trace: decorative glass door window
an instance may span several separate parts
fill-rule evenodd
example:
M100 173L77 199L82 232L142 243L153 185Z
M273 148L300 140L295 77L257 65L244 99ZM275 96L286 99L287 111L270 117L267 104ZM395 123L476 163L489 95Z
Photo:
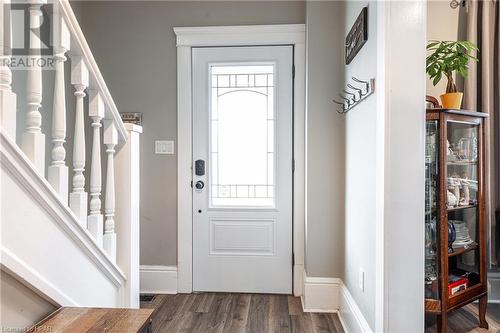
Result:
M210 149L210 206L215 207L227 206L232 207L242 206L247 207L273 207L275 196L275 106L274 92L275 66L271 64L239 64L235 65L214 65L210 66Z

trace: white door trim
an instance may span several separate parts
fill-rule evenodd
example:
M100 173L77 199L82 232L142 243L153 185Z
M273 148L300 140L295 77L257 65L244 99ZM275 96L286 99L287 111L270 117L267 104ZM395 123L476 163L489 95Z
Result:
M294 45L295 78L294 83L294 144L293 151L295 163L293 205L293 243L294 261L293 270L294 284L293 288L295 296L300 296L302 292L304 263L305 207L305 36L306 28L304 24L294 24L290 25L262 25L240 26L202 27L175 27L174 31L177 37L177 100L178 180L178 221L177 225L178 235L178 293L192 293L192 251L193 247L192 238L192 193L190 185L192 178L192 76L191 48L203 46L239 46L262 45Z

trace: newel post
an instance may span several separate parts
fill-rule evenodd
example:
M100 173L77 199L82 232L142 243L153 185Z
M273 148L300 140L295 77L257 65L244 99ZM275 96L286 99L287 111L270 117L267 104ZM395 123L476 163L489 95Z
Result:
M139 308L139 236L140 230L139 225L140 213L139 215L140 199L140 162L140 156L139 146L142 127L131 124L125 124L128 134L128 140L120 150L116 153L115 160L115 191L116 195L115 210L115 216L116 224L115 228L117 236L117 264L127 277L126 285L124 291L124 306L135 308Z
M5 22L0 25L0 119L2 128L11 138L15 143L16 137L16 95L12 90L12 73L8 65L10 59L12 42L11 31L10 9L4 1L0 7L0 17L5 18Z
M118 142L118 137L116 128L113 120L105 120L104 141L106 148L107 161L106 178L105 203L105 220L103 242L104 249L114 262L116 262L116 242L115 223L114 219L115 213L115 172L114 161L115 147Z

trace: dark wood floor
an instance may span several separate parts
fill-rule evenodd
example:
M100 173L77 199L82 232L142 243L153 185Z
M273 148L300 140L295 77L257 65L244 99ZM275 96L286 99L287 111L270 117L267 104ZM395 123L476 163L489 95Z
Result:
M471 332L476 333L491 332L500 333L500 304L488 304L487 311L487 320L489 324L489 330L482 329L478 327L478 310L477 305L472 304L458 310L451 312L448 321L448 333L467 333ZM436 333L435 316L428 316L426 319L426 333Z
M141 308L154 308L153 321L153 333L179 332L192 333L207 333L211 332L232 333L246 332L256 333L279 332L304 332L308 333L321 332L344 332L337 314L319 314L303 313L299 297L282 295L238 294L211 293L194 293L196 294L156 295L151 302L141 302ZM493 332L500 333L500 304L488 304L487 319L490 326L489 330L478 328L477 314L478 310L476 305L470 305L451 313L448 322L448 333L478 333ZM435 317L426 317L426 333L436 333Z
M334 332L344 332L337 314L320 314L302 313L300 298L282 295L210 293L197 293L195 294L157 295L151 302L141 302L141 308L154 308L153 321L153 333L177 332L202 333L236 333L297 332L311 333Z

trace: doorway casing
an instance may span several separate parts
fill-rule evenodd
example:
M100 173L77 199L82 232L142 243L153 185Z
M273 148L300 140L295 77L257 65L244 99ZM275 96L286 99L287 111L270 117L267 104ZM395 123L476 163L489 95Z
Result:
M295 71L293 93L294 126L293 151L294 159L293 192L293 291L296 296L302 296L304 263L305 235L305 81L305 38L306 28L304 24L286 25L221 26L217 27L175 27L174 31L177 37L177 115L178 165L178 220L177 224L178 260L177 264L178 276L177 288L179 293L191 293L193 289L193 264L192 260L193 244L192 234L193 228L191 179L192 175L192 47L242 46L287 45L294 45L294 67Z

